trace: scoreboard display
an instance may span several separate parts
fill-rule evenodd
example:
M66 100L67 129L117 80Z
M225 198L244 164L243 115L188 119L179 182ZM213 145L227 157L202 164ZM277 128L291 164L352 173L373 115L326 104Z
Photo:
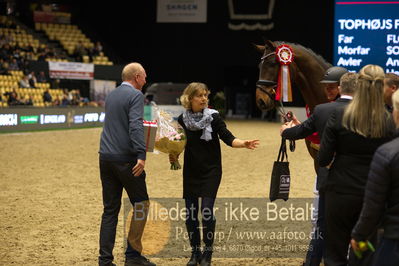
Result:
M351 71L358 71L364 66L368 64L375 64L381 66L387 74L391 72L399 74L399 1L343 1L335 0L335 7L334 32L334 65L344 67Z

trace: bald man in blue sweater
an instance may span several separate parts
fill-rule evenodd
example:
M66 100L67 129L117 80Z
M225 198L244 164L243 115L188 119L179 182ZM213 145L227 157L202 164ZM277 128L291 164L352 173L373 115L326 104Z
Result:
M141 255L142 249L141 240L147 217L149 203L145 179L146 175L144 170L146 157L143 123L144 97L141 90L146 82L146 72L140 63L130 63L123 68L122 75L122 84L114 90L107 96L105 104L105 120L100 143L100 174L101 178L104 209L102 217L100 232L100 248L99 265L113 266L113 250L119 213L121 205L122 190L125 189L133 206L133 210L137 215L132 218L128 238L127 249L125 253L125 266L141 265L150 266L156 265Z

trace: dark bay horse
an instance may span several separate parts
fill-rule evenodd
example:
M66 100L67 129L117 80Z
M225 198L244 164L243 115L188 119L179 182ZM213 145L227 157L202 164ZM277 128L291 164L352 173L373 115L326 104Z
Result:
M298 89L301 93L305 102L309 106L310 112L313 112L314 107L319 104L328 102L326 94L320 82L324 76L325 70L332 66L321 57L313 52L313 51L298 44L279 42L274 42L267 40L264 46L256 45L257 49L263 54L259 66L259 81L257 82L256 97L256 104L260 110L269 110L280 106L279 102L275 100L276 93L275 90L278 78L279 64L276 59L276 49L279 45L288 44L293 49L294 57L293 62L289 65L290 69L291 81L293 90ZM307 147L310 154L315 159L318 151L311 146L309 141L306 140ZM315 161L315 168L317 169L316 159Z
M293 90L298 89L300 90L304 100L312 112L314 107L318 104L327 102L327 96L320 83L320 81L323 77L326 69L332 66L325 61L322 57L316 54L311 50L300 45L290 43L266 41L264 46L257 45L257 49L263 53L259 67L260 71L259 80L257 84L256 97L256 104L260 110L269 110L277 106L278 102L275 101L275 94L276 83L278 78L279 64L276 60L275 55L276 47L282 44L287 44L292 47L294 54L294 59L290 66L291 80Z

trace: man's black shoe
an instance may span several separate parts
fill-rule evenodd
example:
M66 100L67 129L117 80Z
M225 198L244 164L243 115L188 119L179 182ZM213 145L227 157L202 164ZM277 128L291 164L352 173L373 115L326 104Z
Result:
M157 265L153 263L143 256L139 256L139 257L130 258L126 259L125 264L125 266L155 266Z

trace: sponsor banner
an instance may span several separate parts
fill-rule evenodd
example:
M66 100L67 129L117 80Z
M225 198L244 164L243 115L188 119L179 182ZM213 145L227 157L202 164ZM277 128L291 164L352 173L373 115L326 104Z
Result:
M73 79L88 80L92 80L94 77L94 64L79 63L73 62L56 62L50 61L49 64L49 70L50 78L59 79Z
M194 23L207 23L207 0L157 0L157 23L185 23L189 22Z
M14 126L18 125L18 115L14 113L9 113L5 114L0 114L0 127L9 126Z
M80 124L83 123L84 117L83 115L75 115L74 118L73 122L76 124Z
M40 123L41 125L48 124L62 124L66 122L66 115L61 114L59 115L53 115L41 114L40 117Z
M34 11L33 14L34 18L34 22L52 23L59 24L70 24L71 20L71 15L70 13L62 12L58 12L40 11Z
M39 120L39 116L37 115L30 115L26 116L20 116L20 120L21 124L37 124Z
M103 126L105 115L105 111L103 107L68 108L58 107L60 108L4 108L0 109L0 133L24 131L30 131L46 129L60 129L99 126Z
M0 108L0 133L23 131L30 131L48 129L78 128L81 127L103 126L105 118L105 107L81 107L73 108L69 107L47 108L38 108L34 107L30 108L26 107L27 108ZM170 114L175 121L181 113L182 114L185 109L179 105L159 105L158 108ZM156 109L151 106L148 106L148 113L155 121L157 117ZM152 138L152 132L150 132Z

